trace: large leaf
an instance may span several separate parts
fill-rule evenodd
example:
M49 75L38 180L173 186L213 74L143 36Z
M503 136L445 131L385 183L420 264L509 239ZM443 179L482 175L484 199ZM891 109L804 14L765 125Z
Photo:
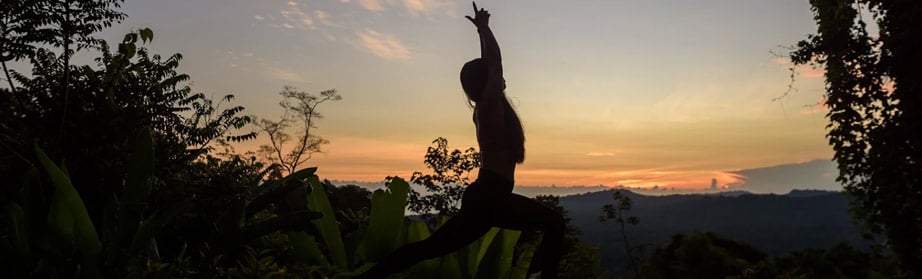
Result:
M35 151L44 169L52 182L54 190L52 196L48 219L48 225L59 237L63 237L65 241L71 241L76 252L79 256L78 261L81 266L81 277L87 277L94 278L99 276L97 264L97 257L101 248L97 233L84 204L65 172L56 166L36 144Z
M260 194L251 202L246 206L246 217L248 218L261 210L265 209L269 205L285 197L290 192L299 187L303 187L303 181L314 174L316 170L316 166L311 168L303 169L287 176L280 180L271 182L261 186Z
M497 228L491 228L487 233L482 236L479 240L475 241L461 250L465 256L463 264L467 269L467 273L472 279L476 274L480 263L490 246L493 240L498 235L499 229Z
M311 192L308 196L308 209L319 212L323 215L320 219L315 219L314 222L330 254L329 257L332 261L334 265L343 269L347 268L347 260L344 246L334 211L319 179L315 174L307 178L311 188Z
M439 268L441 260L437 258L435 259L428 259L414 265L407 273L407 278L433 278L440 277L441 273L439 272ZM430 236L430 232L426 223L422 221L412 221L407 224L406 237L408 243L424 240Z
M500 230L495 228L492 230L499 230L486 252L482 257L476 273L475 278L483 278L487 279L498 278L506 278L509 276L513 266L514 247L519 238L521 232L514 230Z
M296 261L307 264L316 265L329 266L329 262L323 254L316 242L313 236L305 232L289 232L287 235L290 243L292 246L292 252Z
M189 209L192 205L190 201L184 201L164 211L156 213L142 222L138 227L132 241L132 251L138 251L150 247L150 243L154 242L154 236L167 225L172 218L179 215L183 212Z
M466 256L467 249L462 249L460 250L442 257L440 263L438 274L439 274L438 278L445 279L460 279L465 278L466 269L462 269L462 265L459 259ZM451 218L447 216L441 216L436 224L436 231L440 228Z
M535 244L527 244L523 246L523 250L519 255L518 260L514 264L509 277L511 279L525 279L527 278L530 267L536 248Z
M151 191L151 181L154 171L154 153L153 138L150 127L144 127L135 136L131 144L131 159L128 163L128 170L123 191L114 201L119 209L116 215L118 219L118 238L114 244L124 247L131 245L132 239L140 223L145 205Z
M120 197L121 205L131 205L142 202L147 199L151 191L150 180L153 175L154 169L154 152L153 139L150 127L143 127L135 136L131 143L131 159L128 163L128 169L124 191Z
M387 189L380 189L375 191L372 196L370 216L368 228L356 253L356 259L363 261L371 261L378 262L394 250L399 244L405 216L404 216L409 190L409 184L405 181L399 178L393 178L387 186Z
M8 222L7 226L9 227L13 246L22 256L29 256L30 252L29 243L28 225L25 219L25 213L18 203L10 202L4 206L4 215Z

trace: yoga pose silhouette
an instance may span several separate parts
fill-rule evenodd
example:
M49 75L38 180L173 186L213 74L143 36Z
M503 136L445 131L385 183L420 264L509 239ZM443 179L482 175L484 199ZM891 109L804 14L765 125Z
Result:
M460 76L462 87L474 109L473 117L481 153L482 166L476 180L468 186L463 194L460 212L449 220L427 239L402 246L357 278L382 278L405 269L420 261L445 255L460 249L481 237L492 227L520 230L539 230L543 232L542 242L541 279L556 278L560 259L565 222L562 216L553 210L529 198L512 193L514 185L514 173L516 165L524 161L524 134L520 120L506 98L504 92L505 87L499 46L488 24L490 15L485 9L478 9L474 3L474 17L466 16L477 28L481 44L481 57L463 65Z

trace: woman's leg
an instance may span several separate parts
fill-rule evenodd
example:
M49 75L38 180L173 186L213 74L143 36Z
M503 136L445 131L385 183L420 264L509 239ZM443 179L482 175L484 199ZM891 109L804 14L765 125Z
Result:
M562 216L550 208L532 199L512 193L497 198L496 209L492 211L493 226L518 230L539 230L543 232L541 247L543 254L541 263L542 271L542 279L557 278L558 268L562 252L562 244L565 227L565 222Z
M449 220L427 239L407 244L399 248L370 269L356 278L385 278L390 275L401 271L421 261L445 255L455 251L469 244L484 235L491 227L488 223L466 214L462 212Z

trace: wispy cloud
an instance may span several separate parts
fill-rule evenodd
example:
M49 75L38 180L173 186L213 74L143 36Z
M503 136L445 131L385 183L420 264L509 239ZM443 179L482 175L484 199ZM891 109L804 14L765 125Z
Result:
M254 18L254 19L258 21L262 21L265 20L265 17L259 15L255 15Z
M784 67L795 71L799 77L811 79L816 78L823 78L826 72L822 69L815 68L809 65L793 65L789 58L785 57L775 57L771 59L773 64L779 65Z
M374 12L380 12L384 11L385 8L381 0L357 0L357 3L362 7L367 10Z
M303 76L294 70L282 68L272 68L267 71L268 75L273 78L289 82L306 83L308 82Z
M331 19L332 17L326 12L322 10L315 10L314 13L315 18L322 24L326 26L338 26Z
M390 8L402 8L406 10L408 14L415 16L419 16L421 15L429 17L440 13L449 14L453 10L454 4L450 1L428 0L356 0L355 2L361 7L366 10L377 13L381 13ZM343 3L349 3L350 1L339 0Z
M289 1L287 7L279 12L282 16L287 22L278 26L288 29L314 30L316 27L313 19L299 7L299 4L293 1Z
M431 16L438 13L442 11L449 11L453 6L451 2L442 2L434 0L403 0L403 5L411 15L420 15Z
M411 52L394 34L383 34L369 28L358 32L356 34L362 47L373 54L385 59L406 59L410 58Z

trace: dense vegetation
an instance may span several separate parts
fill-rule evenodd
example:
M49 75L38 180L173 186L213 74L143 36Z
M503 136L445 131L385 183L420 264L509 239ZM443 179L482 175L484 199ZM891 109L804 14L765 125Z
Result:
M847 192L855 198L852 212L870 233L883 236L887 246L897 257L906 277L922 277L922 132L922 68L922 28L917 19L922 17L922 6L917 1L897 0L811 0L818 28L817 33L800 42L790 56L795 64L816 64L825 67L826 92L825 104L829 109L828 139L835 152L835 158L840 170L838 181L842 182ZM878 34L870 34L869 22L877 27ZM872 18L864 19L866 13L871 14Z
M0 6L0 61L5 82L0 92L0 255L4 276L15 278L254 277L314 278L347 277L368 267L401 244L425 238L453 213L470 171L480 165L475 149L449 151L446 140L437 138L424 159L432 174L415 173L411 180L425 187L430 195L420 195L400 178L390 178L386 186L372 193L359 188L321 182L322 169L301 167L327 141L309 132L319 117L317 104L341 98L334 90L315 95L285 87L281 96L297 100L282 106L300 114L303 131L294 141L301 152L283 153L280 142L264 149L277 155L270 159L232 152L229 144L258 137L244 128L253 124L272 139L288 138L283 129L294 120L255 121L240 106L220 107L234 100L232 94L215 101L189 88L190 77L177 71L182 55L159 56L144 47L155 39L152 29L139 29L112 46L94 37L95 33L124 19L119 0L4 0ZM854 199L851 209L872 236L879 234L887 241L880 247L825 246L783 254L737 241L743 237L702 232L673 235L664 243L649 243L626 233L659 217L645 216L642 197L618 194L612 206L585 209L567 206L558 197L542 196L535 198L564 214L589 212L616 221L626 260L606 275L598 264L606 256L598 247L582 242L578 216L568 226L561 272L564 278L639 277L651 278L893 277L922 275L922 235L919 152L920 62L920 27L911 20L922 17L922 7L910 1L856 0L813 0L819 32L799 44L792 57L795 62L825 64L831 140L841 170L840 179ZM475 243L448 256L423 262L400 275L409 278L523 278L538 268L531 265L540 234L494 229ZM870 9L881 32L878 36L868 35L859 10ZM784 222L810 216L764 211L763 222ZM95 57L95 65L71 65L71 57L79 50ZM8 63L31 63L29 74L9 70ZM408 206L430 222L405 217ZM742 197L735 201L752 205L759 202Z

